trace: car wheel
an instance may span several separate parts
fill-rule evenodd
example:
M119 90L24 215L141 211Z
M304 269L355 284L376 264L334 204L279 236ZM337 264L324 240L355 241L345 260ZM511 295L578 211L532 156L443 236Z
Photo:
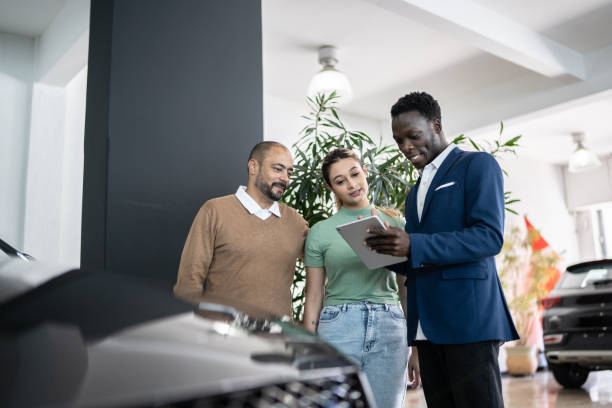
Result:
M575 365L567 364L557 364L549 366L550 367L557 382L563 386L567 388L579 388L585 383L587 379L589 374L589 370Z

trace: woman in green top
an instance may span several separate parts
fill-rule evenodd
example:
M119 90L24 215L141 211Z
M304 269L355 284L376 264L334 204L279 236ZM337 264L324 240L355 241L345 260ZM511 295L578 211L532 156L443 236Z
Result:
M403 227L402 221L387 210L376 211L369 201L365 167L356 154L349 149L335 149L323 160L322 171L327 187L334 193L339 209L337 213L312 227L306 241L305 262L307 275L306 284L306 299L304 313L304 326L337 348L362 368L369 380L377 405L382 408L402 407L406 388L407 352L406 325L398 294L398 280L394 273L384 268L369 271L336 230L336 226L377 213L387 225ZM408 366L408 374L411 381L420 382L416 351L414 347Z

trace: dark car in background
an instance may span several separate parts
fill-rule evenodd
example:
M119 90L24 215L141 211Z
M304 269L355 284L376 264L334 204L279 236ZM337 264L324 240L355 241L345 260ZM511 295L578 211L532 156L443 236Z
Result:
M543 321L545 356L556 380L566 388L577 388L583 385L591 371L612 369L612 259L580 263L570 266L557 283L555 287L543 301L544 308Z
M167 287L153 285L138 278L102 271L90 271L46 266L3 243L0 253L0 343L0 407L7 407L303 407L374 407L371 391L364 375L345 357L313 335L290 322L288 318L278 318L244 305L233 306L231 300L209 299L195 307L174 298Z

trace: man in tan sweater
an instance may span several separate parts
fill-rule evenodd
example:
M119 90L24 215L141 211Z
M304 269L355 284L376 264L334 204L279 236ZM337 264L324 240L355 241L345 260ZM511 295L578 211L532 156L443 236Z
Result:
M303 256L304 241L308 231L308 225L300 214L283 203L278 202L287 188L293 167L291 154L285 146L276 142L261 142L252 149L248 162L248 187L240 186L235 194L209 200L201 207L192 225L183 250L174 292L176 296L189 302L198 303L205 295L242 302L278 316L286 315L291 316L291 297L290 288L293 281L296 259Z

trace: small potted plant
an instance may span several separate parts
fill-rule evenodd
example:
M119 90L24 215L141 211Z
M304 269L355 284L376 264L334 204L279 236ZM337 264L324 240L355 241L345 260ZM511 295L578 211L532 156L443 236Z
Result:
M541 345L541 301L549 291L546 284L550 280L551 270L559 261L558 255L553 251L534 250L532 243L534 236L513 225L507 232L502 250L497 259L499 274L509 305L520 338L505 348L507 355L506 365L509 373L515 375L527 375L532 374L537 370L538 364L537 354Z

